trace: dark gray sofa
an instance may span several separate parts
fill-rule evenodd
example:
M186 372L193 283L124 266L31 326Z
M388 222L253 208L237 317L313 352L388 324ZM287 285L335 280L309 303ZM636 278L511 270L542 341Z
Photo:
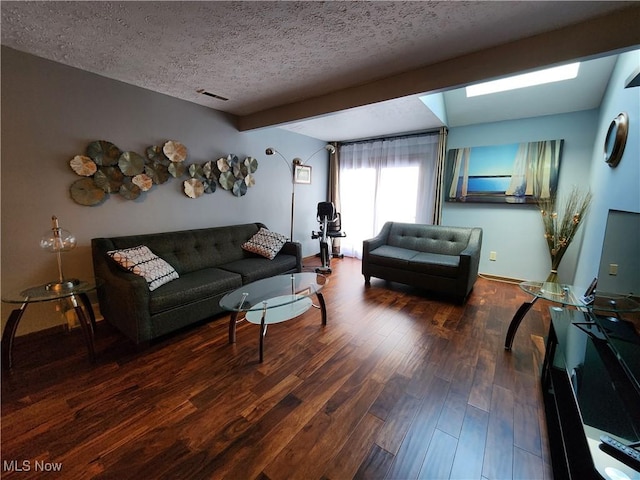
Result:
M219 302L222 296L244 284L275 275L302 271L301 245L297 242L287 242L273 260L242 250L241 245L252 237L263 226L260 222L240 225L151 234L92 239L92 253L95 277L99 280L98 297L100 310L104 318L137 344L148 344L151 340L222 312ZM143 277L126 271L107 255L108 251L130 248L145 244L151 251L171 265L180 277L151 291Z
M365 278L365 283L369 286L371 277L375 277L418 287L450 295L463 303L471 291L477 278L482 240L482 228L451 227L445 226L387 222L377 236L363 242L362 272Z

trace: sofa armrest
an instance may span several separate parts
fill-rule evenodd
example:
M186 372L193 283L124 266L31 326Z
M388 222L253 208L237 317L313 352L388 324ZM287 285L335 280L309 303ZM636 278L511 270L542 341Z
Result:
M302 269L302 246L300 242L291 241L287 241L283 246L280 251L281 253L296 256L296 271L301 273Z
M149 308L150 302L150 293L147 282L143 277L123 270L115 262L108 258L107 251L115 249L111 240L104 238L94 238L92 242L92 256L94 267L94 274L98 283L97 293L101 312L106 321L116 326L126 335L137 344L147 342L152 336Z
M379 233L374 238L363 240L362 261L362 273L365 277L365 281L368 282L370 276L368 268L369 266L369 258L370 252L381 246L387 244L389 233L393 222L386 222Z
M389 231L393 222L387 222L376 236L370 239L363 240L363 259L373 250L387 243Z
M467 293L471 289L478 275L480 258L481 253L482 239L483 232L481 228L473 227L471 232L468 245L460 254L460 264L465 274L467 282Z
M467 246L459 255L465 255L479 259L480 259L480 254L482 243L482 228L476 227L471 229L470 237Z

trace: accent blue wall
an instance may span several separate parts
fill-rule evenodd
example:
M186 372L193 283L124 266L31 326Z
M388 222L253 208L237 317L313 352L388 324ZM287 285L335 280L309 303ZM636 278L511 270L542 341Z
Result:
M454 128L449 131L447 149L559 138L565 139L560 171L559 196L566 195L574 185L591 190L594 196L590 212L560 265L559 274L561 282L588 285L597 274L609 208L640 213L640 87L624 89L625 80L640 66L640 49L620 55L599 109L566 114ZM445 203L443 207L443 225L483 226L484 236L480 272L517 279L544 280L549 273L550 263L539 212L534 205L508 205ZM612 169L603 160L603 144L610 123L622 110L629 114L629 135L622 160L617 168ZM497 252L497 261L489 261L490 251ZM636 250L640 254L640 244Z
M550 271L550 258L543 236L544 232L539 210L535 205L467 204L445 202L443 206L443 225L478 226L483 228L483 243L480 265L481 273L517 279L545 279ZM585 189L589 187L590 172L594 137L596 133L598 113L595 109L573 113L461 127L451 128L448 135L447 149L478 146L497 145L556 139L564 139L560 168L558 193L561 197L575 185ZM564 257L559 270L560 280L567 283L573 282L582 231L580 231ZM496 261L489 261L489 254L496 251Z
M640 66L640 50L620 54L599 111L589 179L594 198L591 210L585 227L585 238L576 272L576 283L581 285L589 283L593 277L597 276L608 213L609 209L640 213L640 87L624 88L625 82ZM604 141L610 122L621 112L627 112L629 119L629 132L622 159L616 168L610 168L603 160ZM622 276L624 270L634 263L621 261L619 265L619 271ZM635 247L636 255L640 255L640 244Z

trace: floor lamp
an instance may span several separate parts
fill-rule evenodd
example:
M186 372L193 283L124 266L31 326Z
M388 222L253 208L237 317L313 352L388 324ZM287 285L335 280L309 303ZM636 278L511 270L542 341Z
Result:
M319 149L310 156L309 156L307 160L303 162L300 158L295 158L289 163L282 153L272 147L268 147L265 151L266 155L271 155L278 154L283 160L289 169L292 186L291 203L290 234L289 240L293 241L293 240L295 205L295 187L296 183L311 183L310 175L307 181L298 182L295 177L296 167L306 165L306 162L309 162L315 155L324 150L328 151L330 154L334 154L336 150L334 146L330 144L327 144Z

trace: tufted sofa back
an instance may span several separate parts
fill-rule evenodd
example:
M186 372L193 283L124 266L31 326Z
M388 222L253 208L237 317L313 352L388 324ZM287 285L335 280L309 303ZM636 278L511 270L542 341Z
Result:
M449 255L458 255L467 247L471 235L472 229L463 227L453 227L437 225L430 225L388 222L383 229L388 228L389 231L387 241L387 245L425 252Z
M150 234L94 239L94 243L103 251L128 248L140 245L146 245L150 250L173 266L179 275L209 267L213 267L253 255L241 249L241 245L252 237L264 225L260 223L239 225Z

